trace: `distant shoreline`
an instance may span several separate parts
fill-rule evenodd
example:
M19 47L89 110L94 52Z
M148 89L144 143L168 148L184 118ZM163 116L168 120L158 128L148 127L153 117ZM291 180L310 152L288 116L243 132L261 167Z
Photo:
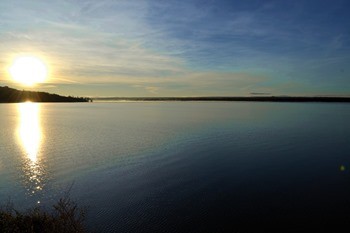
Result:
M303 97L281 96L255 96L253 97L110 97L90 98L94 101L99 102L104 102L104 101L108 102L137 101L180 101L178 102L185 101L237 101L260 102L335 102L350 103L350 97Z
M221 96L209 96L187 97L84 97L62 96L45 92L28 91L22 90L22 91L11 88L7 86L3 87L0 86L0 103L17 103L30 101L31 102L94 102L92 101L101 102L122 102L127 101L131 102L154 101L163 101L173 102L177 101L181 102L188 101L214 101L212 102L235 101L260 102L319 102L350 103L350 96L270 96ZM263 92L258 94L264 94Z
M33 102L47 102L45 103L52 102L60 103L77 102L91 102L90 98L83 97L65 96L58 95L45 92L27 91L23 90L22 91L11 88L7 86L3 87L0 87L0 103L10 103Z

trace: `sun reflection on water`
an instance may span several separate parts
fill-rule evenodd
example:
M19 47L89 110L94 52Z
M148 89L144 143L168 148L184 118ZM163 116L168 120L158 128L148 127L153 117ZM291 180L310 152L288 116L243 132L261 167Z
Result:
M43 167L40 162L39 154L42 141L42 134L40 124L40 106L36 103L27 102L19 104L20 123L19 126L19 140L25 155L24 162L22 168L24 175L24 183L26 188L29 195L33 195L42 190L45 184L45 172Z

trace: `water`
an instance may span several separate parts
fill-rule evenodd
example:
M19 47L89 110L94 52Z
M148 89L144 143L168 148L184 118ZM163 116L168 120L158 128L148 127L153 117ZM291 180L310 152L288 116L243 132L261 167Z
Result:
M4 203L10 198L18 208L24 209L37 205L50 206L72 186L70 194L80 205L88 208L87 227L97 232L246 232L253 229L291 231L302 229L306 226L320 228L330 223L340 226L349 226L350 212L350 104L297 103L205 102L131 102L124 103L34 104L0 104L0 201Z

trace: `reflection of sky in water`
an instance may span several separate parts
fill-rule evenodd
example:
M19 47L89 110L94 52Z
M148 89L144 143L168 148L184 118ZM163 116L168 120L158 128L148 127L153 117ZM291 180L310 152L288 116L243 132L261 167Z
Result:
M22 168L24 175L24 183L26 188L29 195L33 195L42 190L44 186L44 176L45 174L44 169L40 163L40 159L39 155L40 147L42 143L42 134L40 124L40 109L39 104L27 102L19 105L20 120L19 131L19 139L25 154L24 162Z
M172 231L183 232L188 223L203 220L203 226L216 232L218 224L237 224L254 218L278 223L279 213L287 213L282 216L290 220L301 219L308 221L312 214L320 223L326 219L345 219L348 224L350 191L349 180L350 125L348 121L350 112L347 104L255 103L169 103L80 104L44 104L0 105L0 112L4 113L0 122L0 158L3 168L0 172L1 189L0 196L4 202L10 197L25 208L33 207L33 202L39 201L45 206L56 201L73 181L72 197L79 200L79 205L89 205L89 212L99 214L88 218L88 224L98 231L131 231L142 228L157 232L163 230L153 226L180 226ZM12 139L14 127L20 148ZM17 170L19 157L21 168ZM26 133L26 129L31 129L32 133ZM12 113L15 105L17 114Z

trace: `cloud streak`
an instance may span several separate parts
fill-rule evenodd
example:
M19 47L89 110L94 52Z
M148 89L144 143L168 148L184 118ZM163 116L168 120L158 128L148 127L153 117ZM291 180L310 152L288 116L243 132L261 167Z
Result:
M55 85L60 93L67 91L89 95L117 94L121 92L125 95L197 95L235 95L253 92L292 93L308 92L313 93L317 91L338 94L347 94L346 87L350 88L348 64L350 60L349 24L350 18L345 9L349 8L347 1L309 1L305 2L285 1L269 1L265 4L258 1L196 1L151 1L143 0L135 2L104 0L106 1L76 0L53 1L16 0L0 2L0 66L1 82L7 84L11 82L6 69L13 58L22 54L32 54L40 57L50 66L50 82ZM95 85L96 90L92 91L91 85Z

